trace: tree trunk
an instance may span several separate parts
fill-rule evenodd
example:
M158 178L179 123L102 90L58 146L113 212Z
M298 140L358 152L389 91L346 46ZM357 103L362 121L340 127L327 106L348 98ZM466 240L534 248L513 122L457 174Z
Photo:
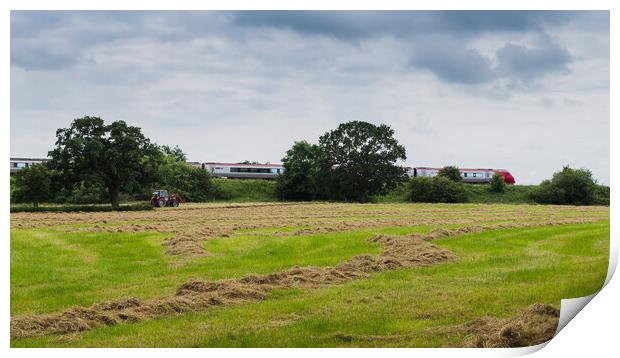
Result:
M113 209L114 210L118 210L119 206L119 194L120 188L115 186L113 186L108 188L109 192L110 202Z

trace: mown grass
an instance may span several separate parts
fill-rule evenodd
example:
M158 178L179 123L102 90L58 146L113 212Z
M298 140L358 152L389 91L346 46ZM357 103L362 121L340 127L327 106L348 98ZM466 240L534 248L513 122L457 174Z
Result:
M576 297L593 293L601 287L607 270L609 235L609 220L598 223L500 230L437 240L436 243L454 252L460 258L457 262L407 270L391 271L373 275L369 278L323 289L292 289L275 291L264 301L218 308L202 312L138 323L99 328L91 331L63 336L49 336L11 341L11 346L114 346L250 347L399 346L433 347L459 344L465 337L437 333L434 329L464 322L485 315L509 317L531 303L546 303L558 306L561 298ZM84 301L85 294L90 302L127 295L164 295L187 277L215 278L234 277L249 272L272 272L294 264L302 266L334 264L360 252L376 253L379 248L366 242L366 238L379 232L402 234L429 228L384 228L351 232L290 237L273 237L248 233L209 242L207 248L212 256L178 268L171 267L160 246L161 234L70 235L36 230L13 230L11 241L11 312L52 311Z
M365 241L374 234L369 230L300 236L265 236L249 234L234 235L225 239L208 241L205 246L210 256L203 258L194 258L183 264L179 264L179 258L165 254L162 240L170 234L152 233L112 233L90 232L68 233L61 230L11 230L11 314L53 312L77 305L87 306L100 301L129 296L145 298L173 294L177 286L190 278L217 279L240 277L250 274L263 274L282 270L295 266L323 266L334 265L358 254L379 252L379 245ZM420 229L410 228L412 232Z

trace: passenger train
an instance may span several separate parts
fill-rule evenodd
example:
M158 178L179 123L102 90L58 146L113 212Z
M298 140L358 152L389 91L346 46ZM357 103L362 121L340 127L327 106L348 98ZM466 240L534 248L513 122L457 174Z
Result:
M506 169L473 169L459 168L463 181L463 182L475 184L478 183L489 183L494 174L498 174L502 176L506 184L515 184L515 179ZM441 169L442 168L419 167L407 167L407 174L411 177L436 177Z
M228 178L249 179L253 178L258 179L275 179L284 172L284 168L282 164L248 164L232 163L210 162L187 162L191 166L204 169L214 176ZM489 183L494 174L498 174L502 176L507 184L515 184L515 179L506 169L470 169L460 168L460 172L465 183ZM13 174L20 169L29 167L29 166L46 162L49 159L43 158L10 158L10 173ZM405 167L406 171L409 177L435 177L442 168L422 167Z
M206 170L211 174L218 177L248 179L248 178L275 179L280 174L284 172L284 167L280 164L245 164L208 162L202 164L202 168ZM515 179L507 170L501 169L464 169L459 169L465 183L488 183L496 173L502 176L507 184L515 184ZM409 177L435 177L442 168L419 167L406 167L407 173ZM197 166L194 161L192 165Z

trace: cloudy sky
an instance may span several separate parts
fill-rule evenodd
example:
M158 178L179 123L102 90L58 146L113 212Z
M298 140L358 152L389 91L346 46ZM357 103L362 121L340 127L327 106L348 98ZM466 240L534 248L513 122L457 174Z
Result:
M304 139L315 143L320 135L345 121L360 120L390 125L407 151L406 165L508 168L521 184L537 183L565 165L590 168L601 183L609 183L609 12L268 12L127 12L12 11L11 16L11 156L44 157L53 146L55 130L84 115L101 116L105 121L124 120L143 129L144 133L158 144L179 145L193 161L232 161L251 160L278 162L294 141Z

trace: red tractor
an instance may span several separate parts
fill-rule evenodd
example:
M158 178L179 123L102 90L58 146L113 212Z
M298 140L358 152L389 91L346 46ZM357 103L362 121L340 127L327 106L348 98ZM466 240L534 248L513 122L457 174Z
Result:
M157 190L153 192L150 202L153 206L162 207L178 207L182 201L180 197L176 194L172 193L169 194L167 190Z

